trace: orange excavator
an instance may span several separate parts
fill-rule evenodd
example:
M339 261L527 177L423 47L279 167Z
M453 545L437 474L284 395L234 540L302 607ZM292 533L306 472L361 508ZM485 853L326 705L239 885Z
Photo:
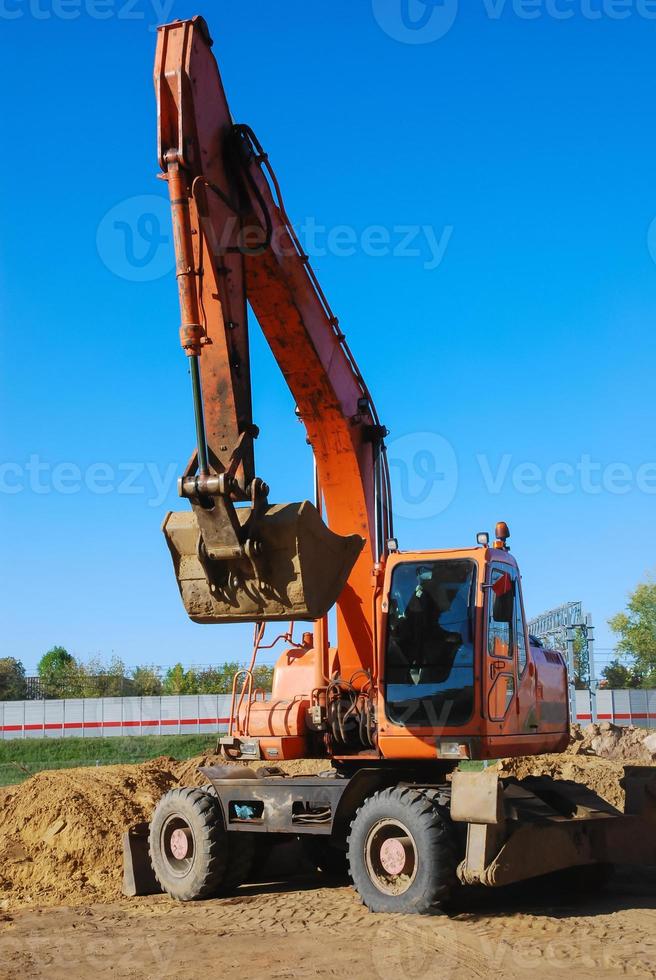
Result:
M229 734L221 740L224 757L260 767L227 765L203 768L206 787L175 789L161 799L148 829L148 860L138 849L146 831L126 835L126 891L134 894L151 871L160 887L178 900L199 899L234 889L248 876L256 851L281 839L300 838L314 865L326 871L348 871L366 906L377 911L429 911L445 901L459 883L501 884L574 866L598 872L619 854L623 861L646 860L644 841L654 841L656 800L645 789L644 774L631 772L628 813L622 814L584 787L543 778L504 781L484 760L562 751L570 742L567 670L561 654L545 649L527 633L519 568L508 547L509 527L499 522L494 541L480 533L473 548L404 552L394 537L384 428L342 330L292 229L270 161L250 127L233 123L204 19L198 17L159 28L155 70L160 164L170 195L181 317L180 338L190 365L197 445L178 485L190 508L165 517L164 530L185 610L198 623L254 622L256 638L251 666L235 678ZM247 301L296 402L315 460L315 502L269 504L269 487L255 471ZM254 688L253 668L267 622L290 622L275 669L271 698ZM287 776L276 763L310 758L331 760L324 775ZM328 613L336 604L336 643L329 642ZM293 623L314 624L294 642Z

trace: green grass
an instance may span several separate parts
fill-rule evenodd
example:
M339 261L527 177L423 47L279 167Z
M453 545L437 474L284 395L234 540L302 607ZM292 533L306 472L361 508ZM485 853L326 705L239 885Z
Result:
M44 770L125 763L137 763L165 755L181 761L215 748L217 735L162 735L101 738L17 739L0 741L0 787L21 782L37 772Z
M0 787L20 783L38 771L89 766L142 762L161 756L170 756L178 760L185 760L214 749L218 735L175 735L163 736L151 735L104 738L80 738L16 739L0 741ZM485 763L465 761L459 765L462 770L481 771Z

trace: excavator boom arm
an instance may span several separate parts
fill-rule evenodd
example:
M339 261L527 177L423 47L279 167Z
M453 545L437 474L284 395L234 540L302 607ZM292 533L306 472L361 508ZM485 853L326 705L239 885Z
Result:
M170 191L181 313L181 342L190 360L196 412L198 446L182 481L182 494L189 497L212 558L237 552L241 530L231 504L249 499L255 513L268 489L255 475L253 442L258 430L253 424L246 305L248 299L294 399L314 454L320 488L330 529L340 537L359 536L365 542L337 596L340 661L343 674L372 666L373 602L362 601L374 588L372 577L392 533L388 475L381 427L370 395L344 337L290 223L268 159L250 128L233 124L205 20L199 17L159 28L155 76L158 105L160 163ZM212 514L218 510L225 533L212 528L204 506L214 492Z

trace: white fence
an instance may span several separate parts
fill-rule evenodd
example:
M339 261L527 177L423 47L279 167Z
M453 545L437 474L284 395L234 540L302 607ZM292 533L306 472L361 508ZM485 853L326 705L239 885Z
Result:
M656 690L622 690L598 689L596 696L597 721L609 721L621 726L633 725L646 728L656 728ZM584 725L592 721L592 707L590 691L576 691L577 720Z
M0 702L0 738L98 737L152 734L212 734L227 730L231 699L229 695L183 695L185 696L140 697Z
M230 708L230 695L185 695L180 696L50 700L38 701L0 702L0 738L91 737L155 734L213 734L227 730ZM656 728L656 690L601 690L597 692L597 716L599 721L607 720L617 724ZM590 723L592 716L591 698L589 691L576 691L577 720L582 724Z

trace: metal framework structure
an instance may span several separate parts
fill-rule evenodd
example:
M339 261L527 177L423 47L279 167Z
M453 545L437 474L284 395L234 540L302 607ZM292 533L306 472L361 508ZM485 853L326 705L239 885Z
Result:
M570 712L572 721L575 721L575 696L577 677L590 690L592 721L597 722L596 697L597 684L594 660L594 629L591 614L584 613L582 601L572 601L534 617L528 624L529 633L542 641L545 645L559 650L567 656L570 697ZM577 639L581 642L581 649L576 654L575 647Z

